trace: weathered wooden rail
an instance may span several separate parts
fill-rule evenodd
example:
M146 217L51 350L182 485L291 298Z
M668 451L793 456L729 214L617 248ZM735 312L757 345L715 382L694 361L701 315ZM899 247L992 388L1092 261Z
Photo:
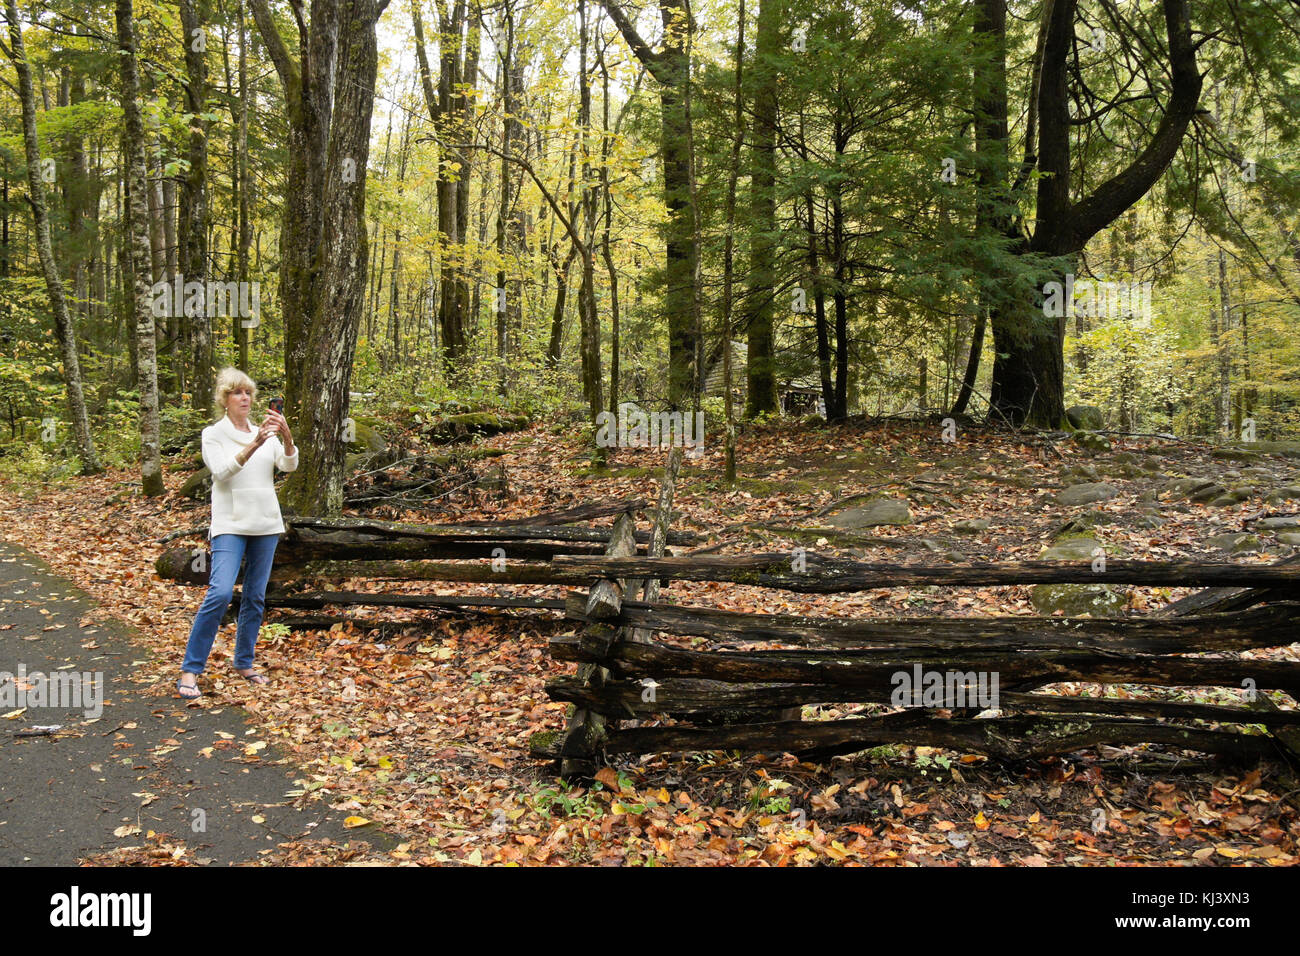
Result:
M553 658L580 663L579 675L550 681L547 693L583 714L562 733L535 735L533 754L563 760L565 769L579 773L606 755L701 750L782 751L822 756L899 743L945 747L1002 758L1032 758L1094 747L1152 745L1250 758L1295 756L1299 711L1274 707L1261 692L1278 689L1300 699L1300 663L1223 655L1300 642L1300 563L1253 565L1110 561L1099 571L1090 563L1044 562L894 566L789 554L640 557L611 550L605 556L557 555L550 563L557 570L598 576L590 596L570 595L565 614L582 629L549 642ZM738 583L806 593L836 593L921 585L976 586L1097 583L1208 588L1149 616L1118 618L993 617L836 618L750 613L620 599L619 581L634 577ZM1222 687L1259 702L1257 706L1188 703L1146 689L1139 698L1077 697L1041 692L1061 682L1138 685L1143 688ZM829 720L771 719L774 709L828 704L874 704L895 711Z

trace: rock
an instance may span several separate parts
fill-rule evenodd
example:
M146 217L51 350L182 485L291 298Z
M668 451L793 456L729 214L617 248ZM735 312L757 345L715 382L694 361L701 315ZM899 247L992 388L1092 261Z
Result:
M1202 478L1179 478L1165 482L1162 486L1162 490L1168 493L1177 494L1194 502L1206 503L1227 494L1228 489L1213 481Z
M987 519L966 519L956 522L951 529L954 533L971 534L981 533L989 529L991 522Z
M1072 437L1073 442L1081 448L1095 452L1103 452L1112 450L1113 444L1107 437L1096 432L1086 431L1076 431Z
M1282 544L1293 546L1300 546L1300 532L1288 532L1277 533L1276 537L1277 541Z
M352 423L354 438L348 445L348 451L355 453L366 454L382 453L388 450L387 442L373 425L368 422L354 418Z
M1104 551L1101 546L1099 541L1090 537L1064 538L1043 551L1041 556L1042 560L1069 560L1073 561L1090 560L1095 557L1098 550Z
M499 434L520 430L527 427L529 423L527 416L519 415L498 414L490 412L474 412L448 416L430 423L424 430L425 435L432 440L446 443L464 440L477 436L489 437Z
M913 516L906 501L895 499L879 499L859 508L849 509L838 513L827 519L827 523L834 527L847 530L852 530L885 525L905 525L913 523Z
M1227 491L1226 493L1215 498L1209 503L1213 506L1226 507L1235 505L1250 498L1253 494L1253 490L1248 488L1239 488Z
M1101 480L1101 476L1095 465L1087 464L1073 465L1065 469L1061 473L1063 477L1081 479L1094 482Z
M1099 407L1088 405L1075 405L1066 410L1067 419L1074 428L1092 431L1099 431L1103 426L1103 413Z
M1300 458L1300 441L1259 441L1242 443L1242 447L1267 454L1272 454L1290 458Z
M1135 525L1139 528L1152 529L1160 527L1166 523L1166 519L1154 513L1144 513L1139 515L1135 521Z
M201 500L209 497L211 493L211 471L205 466L190 476L182 486L178 493L182 496L197 500Z
M1116 497L1119 493L1118 489L1108 483L1100 482L1093 482L1073 485L1062 490L1056 496L1059 503L1066 506L1072 506L1107 500Z
M1053 535L1057 537L1089 531L1096 527L1115 523L1116 519L1114 515L1098 510L1091 510L1080 513L1064 523Z
M1284 486L1275 489L1269 493L1266 499L1268 503L1273 504L1295 499L1300 499L1300 487L1294 486Z
M1226 447L1224 448L1216 448L1211 450L1211 457L1215 459L1241 461L1255 461L1260 459L1260 453L1256 451L1240 448Z
M1300 516L1278 516L1260 519L1256 524L1258 528L1268 530L1300 528Z
M1234 533L1229 532L1210 536L1206 540L1207 545L1233 554L1250 552L1259 550L1260 540L1256 535L1242 532Z
M1201 488L1189 495L1189 500L1198 503L1207 503L1215 500L1226 494L1227 489L1220 485L1212 483Z
M1122 592L1109 586L1097 585L1063 584L1055 585L1036 585L1031 589L1030 602L1039 613L1047 615L1060 612L1067 616L1080 616L1084 615L1101 616L1114 615L1127 603L1127 596Z

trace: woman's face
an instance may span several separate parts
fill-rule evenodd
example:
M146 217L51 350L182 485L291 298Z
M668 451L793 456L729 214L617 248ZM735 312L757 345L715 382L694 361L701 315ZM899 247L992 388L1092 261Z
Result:
M238 386L229 393L226 405L227 413L233 416L246 418L251 410L252 392L247 386Z

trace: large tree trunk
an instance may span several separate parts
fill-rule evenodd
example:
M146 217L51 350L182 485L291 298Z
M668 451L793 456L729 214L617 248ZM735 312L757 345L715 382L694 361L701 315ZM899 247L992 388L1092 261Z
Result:
M616 0L600 0L635 54L660 85L661 127L660 151L664 169L663 193L668 213L665 248L666 263L664 305L667 319L669 346L668 401L674 408L685 408L696 385L697 328L694 320L698 250L694 235L694 214L691 201L691 175L690 134L685 95L690 73L688 38L695 28L687 0L658 0L664 34L660 51L653 51L639 35L634 25Z
M1054 280L1063 282L1065 274L1074 270L1074 259L1091 237L1117 219L1148 192L1172 160L1197 107L1202 81L1197 65L1186 0L1162 0L1168 48L1171 88L1158 126L1145 146L1125 169L1076 202L1069 199L1072 176L1070 141L1074 124L1070 114L1069 80L1074 63L1077 0L1055 0L1043 14L1037 108L1038 120L1036 228L1024 251L1053 259L1059 263ZM991 318L997 351L991 399L993 413L1013 423L1055 428L1064 426L1063 320L1043 314L1041 289L1034 301L1011 302L993 310ZM1005 0L996 0L995 10L1005 21ZM1005 70L1005 57L995 58Z
M49 220L40 178L41 164L36 128L36 113L34 89L24 46L16 0L6 0L6 16L9 24L10 50L17 76L22 113L23 136L28 177L29 203L32 208L36 245L49 296L60 348L70 416L83 475L102 471L92 440L82 385L74 321L68 310L64 288L52 247ZM6 269L8 264L6 235Z
M753 144L751 151L751 213L750 266L746 292L748 339L746 416L778 411L774 321L775 305L776 205L775 198L777 119L777 67L775 61L780 52L784 0L761 0L756 26L756 54L754 63Z
M155 333L150 291L151 254L147 192L148 182L145 152L145 133L138 98L139 85L133 19L132 0L116 0L116 14L124 119L124 140L128 173L128 207L130 271L134 284L133 297L139 376L142 489L146 495L155 496L166 493L161 473Z
M181 272L186 282L207 282L209 211L207 173L207 121L200 117L206 112L207 78L205 54L211 18L206 0L178 0L186 62L185 110L189 117L188 156L190 167L184 183L181 203L180 242ZM214 383L211 305L204 295L202 308L187 311L193 367L191 407L202 412L212 407Z
M251 0L254 17L282 81L289 106L291 143L309 145L317 151L290 171L301 170L305 179L288 187L281 247L285 270L295 289L292 302L285 300L286 328L292 332L286 348L287 378L286 394L297 397L297 439L306 451L288 486L290 501L301 514L339 514L343 504L344 422L348 413L349 390L366 277L367 240L364 222L365 185L377 64L376 23L388 0L337 0L315 3L309 31L310 56L306 70L292 57L276 29L265 0ZM315 218L290 220L304 210Z

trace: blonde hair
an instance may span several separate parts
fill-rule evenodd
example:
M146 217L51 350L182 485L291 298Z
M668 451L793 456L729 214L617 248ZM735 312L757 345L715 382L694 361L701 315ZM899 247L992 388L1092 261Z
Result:
M226 367L218 374L214 391L214 397L216 404L216 411L219 417L225 414L226 406L230 393L242 387L250 388L252 398L256 399L258 389L255 382L241 370L233 367Z

